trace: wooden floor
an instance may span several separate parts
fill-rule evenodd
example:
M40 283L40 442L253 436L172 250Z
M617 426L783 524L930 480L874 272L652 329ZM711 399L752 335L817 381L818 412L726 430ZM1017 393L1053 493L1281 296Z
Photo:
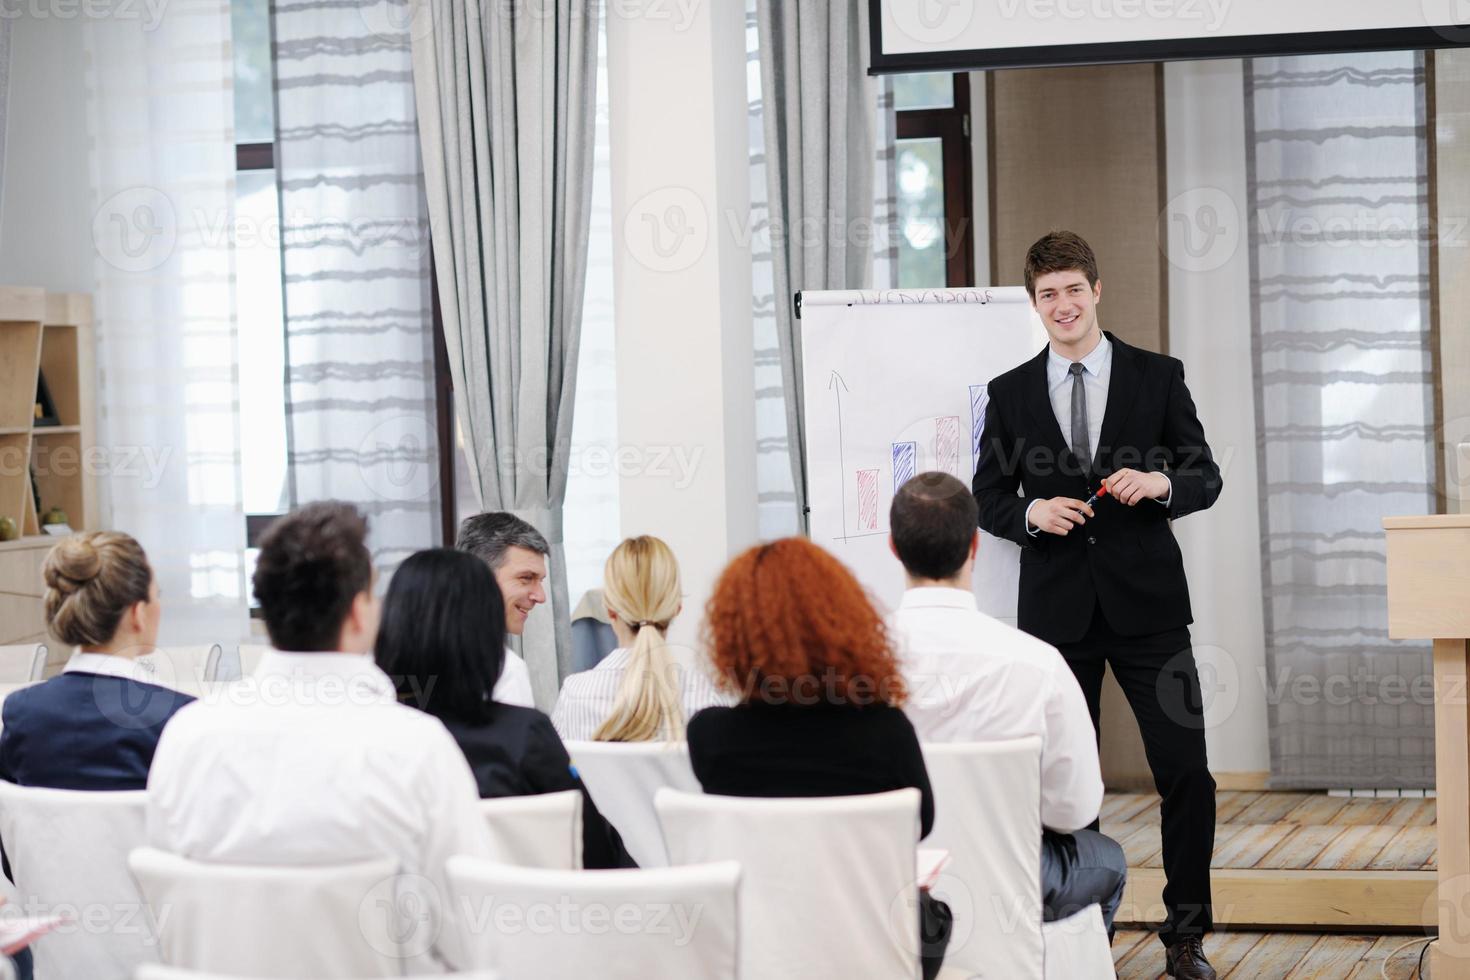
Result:
M1415 976L1419 955L1428 939L1402 935L1382 936L1332 935L1293 933L1232 932L1210 934L1205 943L1206 955L1221 978L1232 977L1242 980L1383 980L1407 980ZM1118 931L1112 948L1119 980L1158 980L1163 977L1163 949L1154 933L1139 931ZM1430 977L1429 956L1424 956L1424 977Z
M1220 792L1217 796L1217 824L1212 867L1219 869L1296 869L1376 871L1436 870L1437 847L1434 798L1379 799L1334 797L1321 793L1261 792ZM1161 868L1158 796L1151 794L1109 793L1101 813L1102 831L1121 843L1131 868Z

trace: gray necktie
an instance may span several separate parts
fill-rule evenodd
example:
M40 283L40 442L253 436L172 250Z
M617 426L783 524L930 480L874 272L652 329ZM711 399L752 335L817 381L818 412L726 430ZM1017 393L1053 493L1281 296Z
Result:
M1083 378L1084 366L1078 362L1074 362L1068 367L1072 378L1071 403L1071 441L1074 454L1079 461L1084 473L1090 471L1091 457L1086 399Z

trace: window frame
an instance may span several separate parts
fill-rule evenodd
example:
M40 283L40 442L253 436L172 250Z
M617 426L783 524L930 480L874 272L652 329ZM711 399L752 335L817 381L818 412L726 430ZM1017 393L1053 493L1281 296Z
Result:
M946 284L948 288L975 286L973 177L972 154L970 136L971 116L970 84L968 72L952 73L953 97L951 106L943 108L896 109L896 139L940 139L943 165Z

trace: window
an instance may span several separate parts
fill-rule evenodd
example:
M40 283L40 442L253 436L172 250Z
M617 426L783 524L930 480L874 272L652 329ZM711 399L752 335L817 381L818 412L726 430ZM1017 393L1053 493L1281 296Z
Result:
M275 166L274 101L269 0L231 0L236 160L234 235L235 285L242 497L246 521L246 577L253 576L258 537L272 520L289 509L285 368L285 346L279 204Z
M900 74L893 79L897 132L895 183L898 215L898 283L899 287L974 286L973 206L971 187L970 111L969 78L966 73Z

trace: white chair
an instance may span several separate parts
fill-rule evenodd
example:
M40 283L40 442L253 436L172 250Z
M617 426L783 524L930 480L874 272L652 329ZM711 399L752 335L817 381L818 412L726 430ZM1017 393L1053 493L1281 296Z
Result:
M243 978L233 974L212 973L161 965L146 965L139 968L133 975L133 980L275 980L275 978ZM501 980L495 973L485 971L457 972L451 975L461 980ZM430 976L441 977L445 974L424 975L402 978L402 980L430 980ZM0 980L6 980L5 975L0 975ZM375 980L375 978L362 978L362 980Z
M253 676L265 654L271 650L271 646L259 644L240 644L237 655L239 672L239 679Z
M140 964L158 960L157 939L140 894L128 871L127 854L145 841L145 791L91 792L21 787L0 780L0 833L23 907L45 910L76 909L78 921L41 937L32 945L37 978L106 978L127 976Z
M140 679L148 679L154 684L189 694L197 695L216 680L222 651L220 644L180 647L158 647L153 652L137 657L134 662L143 673Z
M22 684L42 680L48 653L46 644L30 643L31 644L0 645L0 684Z
M737 980L737 891L741 868L733 861L674 868L580 872L521 868L459 855L448 860L447 872L465 936L462 946L473 966L492 969L507 977L543 980L641 980L663 976L683 980Z
M566 746L574 765L599 811L618 831L627 850L641 868L667 867L669 861L654 806L654 796L661 787L696 793L702 789L692 770L686 742L619 743L584 741L568 741Z
M739 904L741 976L770 980L804 980L814 977L881 977L887 980L920 976L916 871L920 792L914 789L851 797L758 799L692 794L664 788L656 794L655 805L673 865L735 860L742 866Z
M403 916L426 908L420 895L406 896L404 890L416 882L397 873L397 862L387 858L351 864L283 867L204 863L147 847L133 850L128 863L159 923L162 958L173 966L238 975L325 980L329 978L401 976L406 957L425 954L437 934L437 922L413 921Z
M1040 815L1040 738L1033 737L984 743L929 743L922 748L937 804L934 827L923 846L949 849L950 859L933 894L950 904L955 928L946 953L946 965L988 977L1045 977L1054 980L1089 980L1114 976L1109 941L1098 906L1093 905L1060 922L1043 923L1039 868L1042 826Z
M485 799L480 801L481 812L489 826L494 852L498 860L518 866L548 869L577 870L582 868L582 793L576 789L559 792L526 796Z

